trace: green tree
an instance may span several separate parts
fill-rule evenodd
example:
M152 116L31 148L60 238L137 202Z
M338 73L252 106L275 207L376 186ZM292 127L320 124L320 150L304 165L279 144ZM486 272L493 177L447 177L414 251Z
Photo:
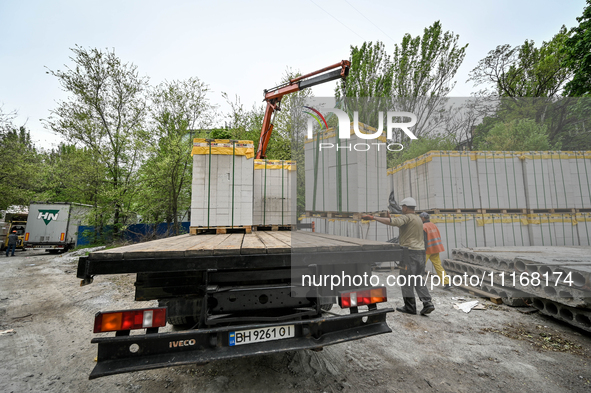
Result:
M572 74L564 62L565 56L563 47L568 37L567 29L563 26L557 34L548 42L543 42L539 48L535 46L534 40L526 40L522 46L512 47L507 44L498 46L495 50L490 51L484 59L480 60L477 66L470 73L469 81L473 81L475 86L484 85L488 86L480 94L517 98L524 97L553 97L559 95ZM492 84L493 90L487 90Z
M79 148L74 145L62 143L56 148L42 153L43 168L40 197L41 200L74 202L93 205L96 209L103 204L100 198L102 189L106 182L106 168L97 159L92 150L85 148Z
M145 127L147 78L139 76L136 65L122 62L114 53L97 49L85 49L78 46L72 49L74 68L66 67L66 71L47 71L57 78L63 90L70 94L65 101L61 101L46 122L48 128L65 137L68 142L88 148L107 170L107 182L102 192L102 200L111 210L115 236L128 222L132 203L137 191L137 171L144 155L146 136Z
M529 151L535 151L560 150L559 144L552 144L549 139L548 133L548 129L546 125L537 123L531 119L521 119L505 123L498 123L494 125L490 131L479 145L477 150L498 151L518 151L522 150Z
M456 142L452 136L426 136L413 141L405 146L405 149L400 152L397 152L388 158L388 167L391 168L401 164L406 161L416 158L430 151L437 150L455 150L457 145Z
M455 85L453 79L464 59L468 44L461 46L459 42L459 36L449 31L443 31L441 24L438 20L425 29L422 36L413 37L409 34L405 34L400 44L395 44L392 57L387 54L382 43L364 43L360 48L352 47L350 56L352 64L349 76L336 91L337 98L343 94L348 98L373 97L371 101L356 99L347 101L347 109L359 111L360 121L377 127L377 111L392 110L410 112L417 116L417 123L413 128L413 133L417 136L428 135L448 120L445 115L449 110L445 110L446 97ZM363 109L372 106L370 113L364 113ZM394 140L401 141L403 137L400 133Z
M179 216L190 208L192 164L191 150L193 134L209 125L212 119L213 107L206 96L209 90L207 86L196 77L181 81L165 82L153 89L151 111L153 121L151 145L148 149L148 158L141 169L142 190L137 209L148 222L160 222L164 219L168 224L172 224L172 231L175 235L180 233Z
M569 96L576 96L591 95L591 0L587 0L587 5L583 12L582 16L577 18L579 26L573 28L570 32L571 36L564 42L564 51L565 53L564 64L572 70L574 74L572 80L567 83L565 87L565 94Z
M39 155L32 142L30 136L29 131L23 126L17 128L11 124L10 118L5 120L0 138L0 209L5 209L11 205L24 205L28 206L31 200L33 200L38 190L40 170L42 165Z

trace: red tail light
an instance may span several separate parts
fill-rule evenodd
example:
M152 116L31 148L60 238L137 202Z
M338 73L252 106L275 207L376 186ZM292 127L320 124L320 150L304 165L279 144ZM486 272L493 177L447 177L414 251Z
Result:
M148 328L163 327L166 325L166 307L160 308L144 309L108 312L98 312L95 316L94 329L94 333Z
M385 287L379 287L375 288L372 288L354 291L342 292L339 297L339 304L341 308L347 308L379 303L387 301L387 292Z

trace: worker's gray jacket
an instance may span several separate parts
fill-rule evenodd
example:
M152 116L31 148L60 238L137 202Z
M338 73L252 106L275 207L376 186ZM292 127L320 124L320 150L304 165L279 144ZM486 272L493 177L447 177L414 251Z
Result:
M8 238L8 245L16 245L18 242L18 235L13 233L11 233Z

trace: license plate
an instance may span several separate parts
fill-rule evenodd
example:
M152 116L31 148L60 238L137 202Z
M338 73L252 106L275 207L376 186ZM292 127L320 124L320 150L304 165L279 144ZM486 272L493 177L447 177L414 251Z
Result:
M229 332L229 345L232 346L276 340L278 340L295 337L295 330L294 325L289 325L285 326L280 326L245 330Z

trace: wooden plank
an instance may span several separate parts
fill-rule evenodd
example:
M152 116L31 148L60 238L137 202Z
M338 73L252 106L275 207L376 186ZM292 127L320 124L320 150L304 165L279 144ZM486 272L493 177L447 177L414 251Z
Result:
M294 235L298 242L304 242L309 245L317 247L317 252L345 251L360 251L361 249L359 245L348 242L341 241L340 237L336 237L329 238L317 236L312 233L301 232Z
M255 233L258 238L264 243L267 250L267 254L274 254L291 253L291 246L282 241L274 237L267 232L256 231Z
M334 235L322 234L324 233L296 232L299 233L305 233L320 238L335 240L341 242L349 243L356 246L361 247L361 250L379 250L396 249L400 247L391 243L381 242L370 240L344 237Z
M239 255L241 251L242 244L243 238L245 234L238 233L234 233L229 235L226 239L217 245L214 249L213 255Z
M267 249L264 243L257 237L255 233L245 234L243 238L242 245L240 253L244 255L253 254L263 254L267 253Z
M103 250L91 253L89 256L90 259L101 260L116 260L123 259L126 253L140 249L144 249L153 247L153 245L159 245L163 244L170 243L172 239L183 237L184 238L189 235L180 235L178 236L166 238L124 246L111 249L107 250Z
M176 245L176 247L180 250L186 251L188 249L193 247L193 248L206 241L208 240L210 235L191 235L187 237L186 237L183 242Z
M132 250L124 251L124 259L131 259L154 258L165 256L168 257L184 257L184 250L177 249L177 244L181 244L187 240L190 235L182 235L175 237L168 238L163 242L151 242L145 243L145 247Z
M309 241L309 237L307 236L305 232L296 231L291 233L291 249L293 253L299 253L318 252L318 244Z
M198 235L206 238L206 240L194 246L190 247L185 250L185 256L208 256L212 255L216 247L227 238L231 235L226 234L224 235Z
M268 232L268 234L285 243L291 247L291 240L292 238L291 231L279 231L275 232L271 231L273 232Z

